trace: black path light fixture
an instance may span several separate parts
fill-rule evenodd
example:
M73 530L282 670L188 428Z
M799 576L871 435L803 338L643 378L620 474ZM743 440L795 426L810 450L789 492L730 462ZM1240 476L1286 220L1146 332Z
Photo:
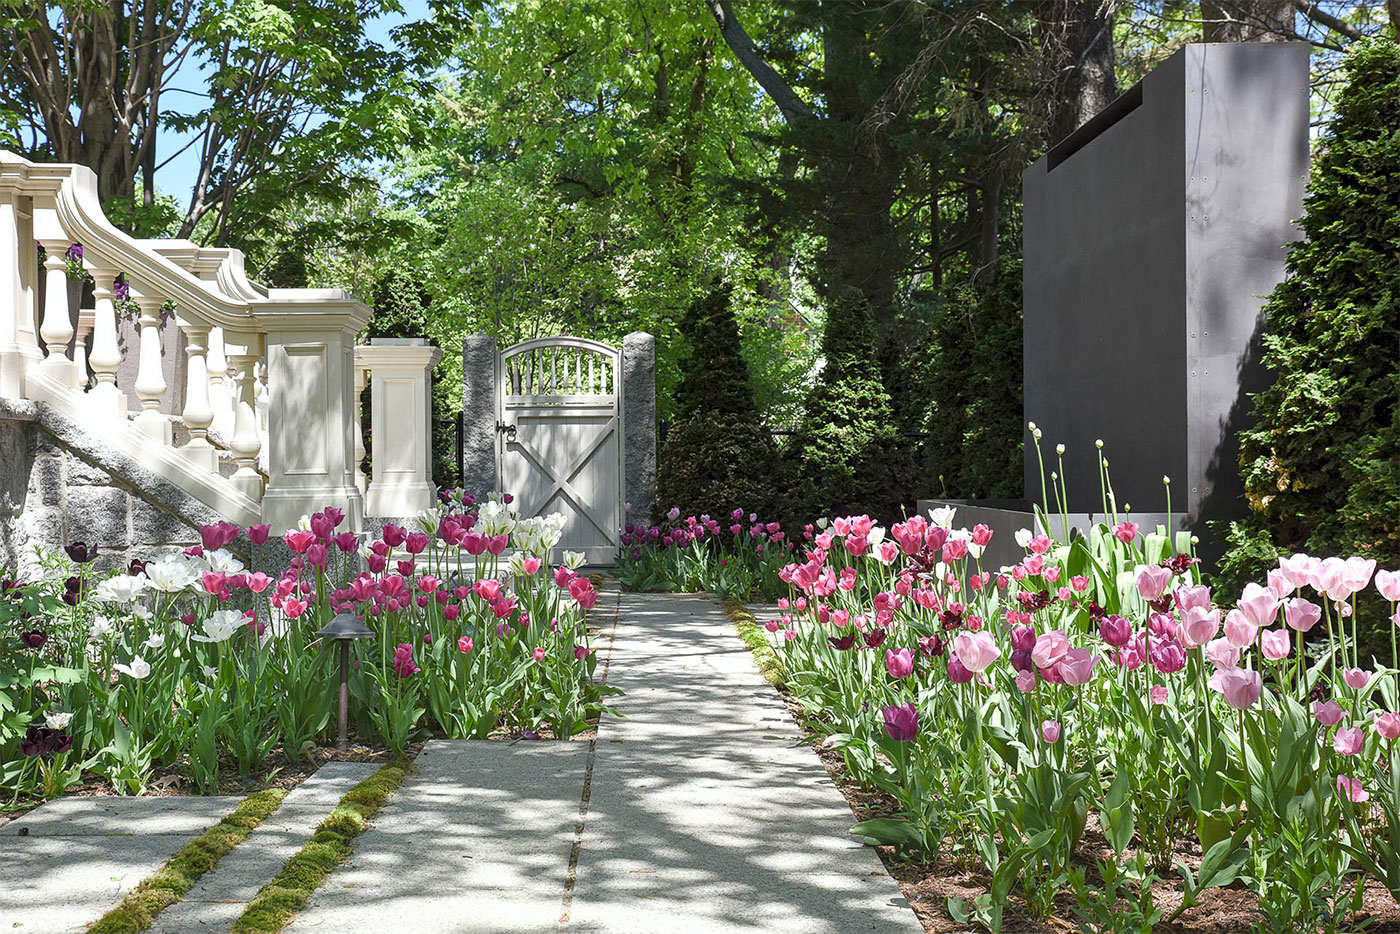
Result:
M315 636L319 639L334 640L339 644L340 658L339 718L336 748L344 752L348 747L348 734L347 729L348 701L349 648L351 640L373 638L376 634L367 627L352 613L342 612L330 620Z

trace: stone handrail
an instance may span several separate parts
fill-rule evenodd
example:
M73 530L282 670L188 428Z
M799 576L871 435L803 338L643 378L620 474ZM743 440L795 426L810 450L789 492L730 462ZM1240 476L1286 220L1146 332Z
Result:
M368 307L339 289L267 289L248 280L239 250L203 248L184 240L136 240L114 227L100 209L94 173L82 165L34 163L0 149L0 396L46 402L111 440L228 518L247 524L263 520L280 529L294 525L301 515L330 504L341 507L357 528L363 507L353 476L353 339L369 317ZM70 294L69 265L79 265L92 279L92 308L78 309ZM120 276L139 309L139 323L123 321L117 307ZM238 465L230 477L223 477L210 430L222 439ZM178 415L189 435L185 444L175 447L171 416ZM72 244L81 245L81 256L65 257ZM40 271L37 250L41 245L47 257ZM172 328L161 327L173 306Z

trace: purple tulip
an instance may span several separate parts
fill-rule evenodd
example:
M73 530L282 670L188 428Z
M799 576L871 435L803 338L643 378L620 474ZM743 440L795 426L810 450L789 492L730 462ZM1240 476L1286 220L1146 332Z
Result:
M1023 625L1011 629L1011 643L1013 652L1024 652L1028 654L1034 649L1037 638L1034 627Z
M914 739L918 732L919 722L918 712L912 702L897 706L886 706L882 707L884 721L884 727L888 735L895 741L904 742Z
M1129 621L1118 615L1111 615L1104 618L1100 623L1099 628L1100 634L1105 643L1115 648L1119 648L1127 644L1133 634L1133 628Z

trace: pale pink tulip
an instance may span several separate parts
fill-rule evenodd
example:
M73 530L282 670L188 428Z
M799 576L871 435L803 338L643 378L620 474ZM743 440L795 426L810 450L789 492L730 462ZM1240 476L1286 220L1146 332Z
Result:
M1329 727L1337 725L1345 716L1345 710L1334 700L1325 701L1315 701L1312 706L1312 711L1317 721L1324 726Z
M1373 724L1376 731L1379 735L1388 740L1393 740L1400 736L1400 713L1392 712L1376 712Z
M1192 608L1207 610L1211 609L1211 588L1206 585L1181 585L1174 590L1174 597L1178 608L1184 612Z
M1313 579L1310 583L1316 591L1326 594L1330 599L1338 602L1346 600L1352 593L1346 580L1346 566L1344 561L1337 557L1330 557L1320 561L1315 567Z
M1024 670L1018 672L1016 679L1017 688L1023 693L1031 693L1036 689L1037 681L1035 674L1030 670Z
M1168 690L1164 685L1153 685L1149 692L1150 701L1154 705L1163 705L1167 703L1169 695Z
M1247 709L1259 700L1262 690L1262 679L1260 673L1254 670L1239 668L1217 670L1211 677L1209 685L1223 695L1228 705L1239 710Z
M1226 638L1219 638L1213 640L1206 645L1204 652L1205 658L1218 670L1224 670L1234 668L1238 665L1240 654L1240 649Z
M1365 791L1361 781L1357 779L1350 779L1344 776L1337 776L1336 786L1338 794L1349 797L1353 803L1363 803L1369 800L1369 793Z
M1358 727L1338 728L1334 736L1333 747L1336 752L1345 756L1351 756L1360 752L1364 744L1364 731Z
M1285 576L1295 589L1310 583L1314 577L1314 567L1317 560L1305 554L1294 554L1290 558L1279 558L1279 569Z
M1381 570L1376 572L1374 581L1375 587L1384 599L1392 603L1400 602L1400 571Z
M1343 681L1350 687L1355 690L1362 690L1370 683L1371 674L1359 668L1346 669L1343 673Z
M1250 646L1256 641L1258 625L1250 620L1244 613L1237 609L1229 612L1226 617L1224 625L1225 636L1231 644L1240 649L1244 649Z
M1031 653L1032 662L1039 668L1046 669L1053 667L1064 657L1069 648L1068 638L1064 630L1051 630L1038 637Z
M1271 624L1276 616L1279 604L1278 600L1270 590L1252 582L1245 586L1243 593L1238 603L1238 609L1253 626L1262 628Z
M992 637L987 631L973 633L961 632L954 640L953 648L958 660L970 671L975 673L983 671L1001 654Z
M1322 608L1318 605L1300 597L1287 599L1284 603L1284 616L1286 624L1291 628L1300 632L1308 632L1322 617Z
M1215 637L1221 627L1219 608L1205 608L1195 605L1184 607L1182 613L1181 631L1188 646L1194 648L1205 644Z
M1270 593L1277 599L1281 600L1292 593L1295 587L1286 574L1280 569L1272 569L1267 572L1267 580Z
M1161 598L1169 583L1172 575L1171 570L1157 565L1138 565L1135 570L1134 580L1137 590L1144 600L1151 602Z
M1351 594L1357 593L1365 589L1369 585L1376 566L1376 560L1368 559L1354 556L1346 559L1344 563L1343 579Z
M1052 720L1044 720L1041 725L1040 730L1043 740L1047 743L1052 744L1057 743L1061 736L1061 725L1058 721Z
M1057 666L1057 670L1064 684L1073 687L1085 684L1092 680L1095 666L1100 659L1097 655L1087 649L1077 648L1070 648Z
M1264 657L1271 661L1278 661L1288 657L1291 650L1291 642L1290 633L1285 629L1267 630L1260 633L1261 650Z

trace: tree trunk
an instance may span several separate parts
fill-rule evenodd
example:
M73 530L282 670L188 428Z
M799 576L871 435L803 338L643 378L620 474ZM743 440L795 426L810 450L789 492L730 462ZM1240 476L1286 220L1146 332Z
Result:
M1204 42L1286 41L1295 38L1294 20L1298 7L1296 0L1201 0Z
M1038 6L1040 42L1050 80L1050 95L1047 119L1047 141L1052 146L1067 136L1110 103L1117 93L1113 36L1115 0L1043 0Z

